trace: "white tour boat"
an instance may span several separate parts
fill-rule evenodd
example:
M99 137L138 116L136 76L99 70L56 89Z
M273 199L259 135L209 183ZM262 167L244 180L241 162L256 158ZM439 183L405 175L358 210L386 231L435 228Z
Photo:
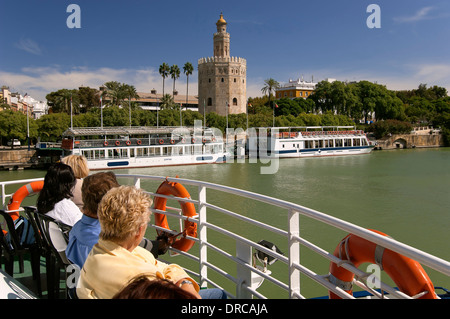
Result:
M83 155L87 158L89 169L94 170L104 169L131 168L174 165L217 163L223 163L227 158L222 136L218 130L194 126L196 127L114 127L92 128L70 128L63 133L62 147L64 156L74 154Z
M304 127L283 127L261 128L249 137L249 150L250 154L254 154L258 153L259 157L277 157L281 158L350 155L367 154L371 152L375 145L370 141L362 130L356 130L354 126L306 126Z

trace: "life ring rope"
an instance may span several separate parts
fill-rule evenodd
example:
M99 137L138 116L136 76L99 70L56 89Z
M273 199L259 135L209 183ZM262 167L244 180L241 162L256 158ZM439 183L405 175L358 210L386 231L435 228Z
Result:
M380 270L384 270L389 277L395 282L400 291L414 298L425 299L437 299L433 284L423 268L418 262L391 250L385 248L363 238L353 234L349 234L338 243L333 255L341 260L338 262L331 261L330 266L329 281L349 294L352 294L354 273L341 266L346 262L357 268L361 263L370 263L379 265ZM329 295L330 299L341 298L330 290ZM388 235L375 230L371 230L383 236Z
M197 223L195 218L198 216L194 205L192 202L185 201L182 199L191 199L190 195L186 189L179 183L175 182L170 182L166 179L158 188L155 196L154 207L155 211L160 211L165 213L155 212L155 224L161 228L169 230L171 235L170 238L175 239L171 246L176 249L187 252L193 245L195 241L187 237L196 238L197 236ZM174 231L170 229L167 219L166 212L166 204L168 198L178 200L183 214L182 218L184 221L184 228L182 232L173 233ZM166 231L162 230L161 232L157 230L158 235ZM176 238L181 236L182 234L182 238Z

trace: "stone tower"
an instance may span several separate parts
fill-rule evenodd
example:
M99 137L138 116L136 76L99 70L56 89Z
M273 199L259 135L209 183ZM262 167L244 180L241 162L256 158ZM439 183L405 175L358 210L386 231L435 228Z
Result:
M219 19L216 24L217 30L213 37L214 51L214 57L202 58L198 60L198 104L199 112L203 114L204 109L206 113L213 112L223 116L227 115L227 107L228 109L228 114L246 113L246 60L239 57L230 57L230 34L226 31L227 23L221 14Z

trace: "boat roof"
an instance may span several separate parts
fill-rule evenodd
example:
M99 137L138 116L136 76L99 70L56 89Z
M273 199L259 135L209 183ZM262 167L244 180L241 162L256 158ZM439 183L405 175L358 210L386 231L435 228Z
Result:
M187 130L191 132L195 129L192 127L160 127L138 126L135 127L88 127L70 128L66 130L63 134L63 136L81 136L104 135L131 135L154 134L163 134L172 133L175 129L182 130Z
M320 130L327 129L331 129L335 130L342 129L354 129L357 127L353 125L343 126L336 125L334 126L293 126L273 127L257 127L258 129L277 130L289 130L293 129L298 130L309 130L322 129Z

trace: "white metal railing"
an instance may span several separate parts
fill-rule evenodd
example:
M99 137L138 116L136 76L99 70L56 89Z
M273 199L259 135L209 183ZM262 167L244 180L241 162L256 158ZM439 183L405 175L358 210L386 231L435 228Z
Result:
M140 175L118 175L118 177L134 177L136 186L140 186L142 180L149 180L177 182L185 186L190 185L198 188L198 199L187 200L197 205L199 217L197 221L199 232L198 238L190 238L198 243L199 256L195 257L190 253L178 252L198 262L200 271L199 276L201 285L211 284L218 285L208 280L208 268L220 273L222 268L213 264L208 258L207 249L211 249L221 254L237 265L237 277L233 277L226 273L221 274L236 283L236 298L249 298L253 295L263 298L256 290L256 284L262 278L288 291L291 298L303 298L300 291L300 272L343 298L353 298L348 294L328 281L328 275L320 275L300 264L300 246L306 247L332 262L341 263L340 259L310 242L300 236L300 215L308 217L361 237L413 259L420 263L446 275L450 277L450 262L424 252L390 238L378 234L361 227L303 206L271 197L251 192L217 184L185 179ZM276 207L280 207L286 210L286 216L288 220L288 230L280 229L216 205L208 201L206 197L207 189L218 191L238 196L245 200L250 199ZM207 209L235 218L243 222L259 227L263 230L285 237L288 242L288 252L287 256L282 255L236 233L231 232L218 225L214 225L207 220ZM282 282L262 270L255 268L252 253L255 248L271 256L288 265L289 276L288 282ZM232 255L207 241L207 228L216 231L236 241L236 254ZM384 291L388 292L391 298L412 298L385 284L381 283L380 288ZM369 275L348 263L343 263L341 266L350 271L354 272L357 278L365 278ZM380 296L378 292L373 292L365 283L359 280L355 280L355 284L376 295ZM186 199L170 197L168 197L181 202ZM149 192L153 196L157 195L153 192ZM155 211L159 213L165 212Z
M275 198L231 187L205 182L187 179L142 175L116 174L123 184L132 184L145 190L152 196L156 196L155 192L159 184L152 185L150 190L144 183L151 182L161 183L165 180L180 183L184 186L196 189L189 199L158 195L172 201L184 201L194 203L198 215L188 219L197 223L198 238L186 237L197 242L189 252L183 252L171 248L171 252L181 255L199 265L194 267L185 267L189 274L198 277L201 287L211 286L223 288L224 282L231 283L235 288L235 294L228 289L227 293L230 298L266 298L258 289L263 280L271 283L288 292L289 298L305 298L301 293L300 273L341 297L350 299L354 297L330 282L327 275L319 274L300 263L300 247L306 248L331 262L336 263L355 274L354 284L369 292L377 298L386 298L386 296L369 288L365 280L369 274L340 259L329 252L302 237L300 233L300 216L304 216L342 230L347 233L351 233L406 256L445 275L450 277L450 262L361 227L300 205ZM280 208L284 211L287 222L287 229L281 229L213 203L217 196L207 196L207 190L216 192L229 194L237 196L242 200L250 200L269 205L264 211L269 212L275 208ZM288 249L285 255L261 245L257 241L247 238L241 233L231 231L211 220L218 214L238 220L241 224L250 225L261 229L265 236L269 233L286 239ZM256 249L276 259L287 266L287 279L279 279L263 266L256 267L254 258ZM224 248L208 239L208 231L213 231L235 242L235 252L228 252ZM414 298L418 296L409 296L382 282L379 289L388 293L390 298ZM162 213L180 219L180 225L187 217L181 215L181 209L167 206L166 212L152 209L153 212ZM21 184L40 179L0 182L2 193L2 202L4 206L11 194L5 194L5 185ZM233 265L233 273L209 256L211 251L227 260L227 266ZM212 273L217 274L222 280L212 280ZM154 225L150 226L156 229L164 229ZM171 234L178 234L173 230Z

